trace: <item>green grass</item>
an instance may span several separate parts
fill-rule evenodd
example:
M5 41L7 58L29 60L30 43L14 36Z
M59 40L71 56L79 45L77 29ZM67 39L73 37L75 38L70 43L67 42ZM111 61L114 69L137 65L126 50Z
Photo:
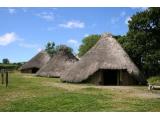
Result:
M149 84L156 85L160 85L160 76L153 76L155 77L151 77L147 80Z
M3 69L14 69L18 68L18 65L14 64L4 64L0 63L0 68Z
M148 88L143 86L139 87L138 86L132 87L112 87L96 86L89 84L77 84L61 83L59 79L55 78L50 78L36 77L32 75L21 74L19 73L10 73L10 81L8 89L4 85L0 85L0 111L63 111L119 111L160 111L160 93L152 93L146 90Z

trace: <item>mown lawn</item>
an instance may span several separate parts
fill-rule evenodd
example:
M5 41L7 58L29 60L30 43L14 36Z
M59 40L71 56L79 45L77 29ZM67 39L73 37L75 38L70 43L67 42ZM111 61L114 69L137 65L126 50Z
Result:
M0 111L160 111L160 92L152 93L148 91L146 86L136 86L132 87L122 86L96 86L89 84L77 84L61 83L59 79L55 78L50 78L36 77L32 75L23 74L19 73L11 73L10 76L10 81L9 86L10 87L6 88L0 84Z

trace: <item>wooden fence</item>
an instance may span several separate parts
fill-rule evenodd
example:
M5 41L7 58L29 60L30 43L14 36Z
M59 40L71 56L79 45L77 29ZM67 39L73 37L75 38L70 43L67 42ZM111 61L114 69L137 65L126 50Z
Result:
M3 82L1 82L3 86L5 84L6 87L8 87L8 81L9 83L8 77L9 79L8 70L6 69L2 69L0 70L1 76L1 81Z

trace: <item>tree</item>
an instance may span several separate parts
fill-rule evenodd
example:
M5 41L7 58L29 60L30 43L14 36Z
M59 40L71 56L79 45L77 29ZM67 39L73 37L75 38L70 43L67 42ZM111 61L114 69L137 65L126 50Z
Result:
M92 35L85 37L82 41L82 45L80 46L78 56L80 57L84 55L89 49L95 45L100 38L100 35L94 34L96 35Z
M62 51L60 52L64 52L68 54L72 54L73 50L73 49L65 45L59 45L57 46L56 47L56 53Z
M79 57L83 56L86 52L94 46L100 38L101 36L102 35L94 34L96 35L92 35L85 37L82 41L82 45L80 46L78 55ZM114 38L117 39L121 37L120 35L113 35Z
M48 42L45 48L45 51L51 56L53 56L56 52L55 47L55 43L53 42Z
M134 15L131 17L131 21L129 21L129 30L126 36L124 36L118 39L118 40L122 45L129 55L137 65L143 72L146 76L147 77L160 74L160 37L160 8L148 8L148 9L142 12L139 12Z
M9 62L10 64L9 59L5 58L2 60L3 64L9 64Z

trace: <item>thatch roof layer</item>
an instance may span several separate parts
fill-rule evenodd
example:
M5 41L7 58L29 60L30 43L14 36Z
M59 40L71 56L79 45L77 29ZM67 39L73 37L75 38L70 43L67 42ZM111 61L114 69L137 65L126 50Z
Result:
M37 72L37 76L41 76L52 77L60 77L63 72L74 63L78 60L73 54L69 53L64 50L62 51L60 51L53 56L49 62L45 65Z
M62 81L73 82L81 82L88 79L89 77L90 76L100 69L121 69L127 70L129 74L130 74L136 78L140 75L140 71L132 61L128 55L117 41L109 34L103 34L99 41L83 56L81 58L78 62L70 67L71 68L67 70L62 74L61 79Z
M22 70L33 68L40 68L50 60L50 57L47 52L43 51L40 52L36 55L30 60L21 67L21 71Z

